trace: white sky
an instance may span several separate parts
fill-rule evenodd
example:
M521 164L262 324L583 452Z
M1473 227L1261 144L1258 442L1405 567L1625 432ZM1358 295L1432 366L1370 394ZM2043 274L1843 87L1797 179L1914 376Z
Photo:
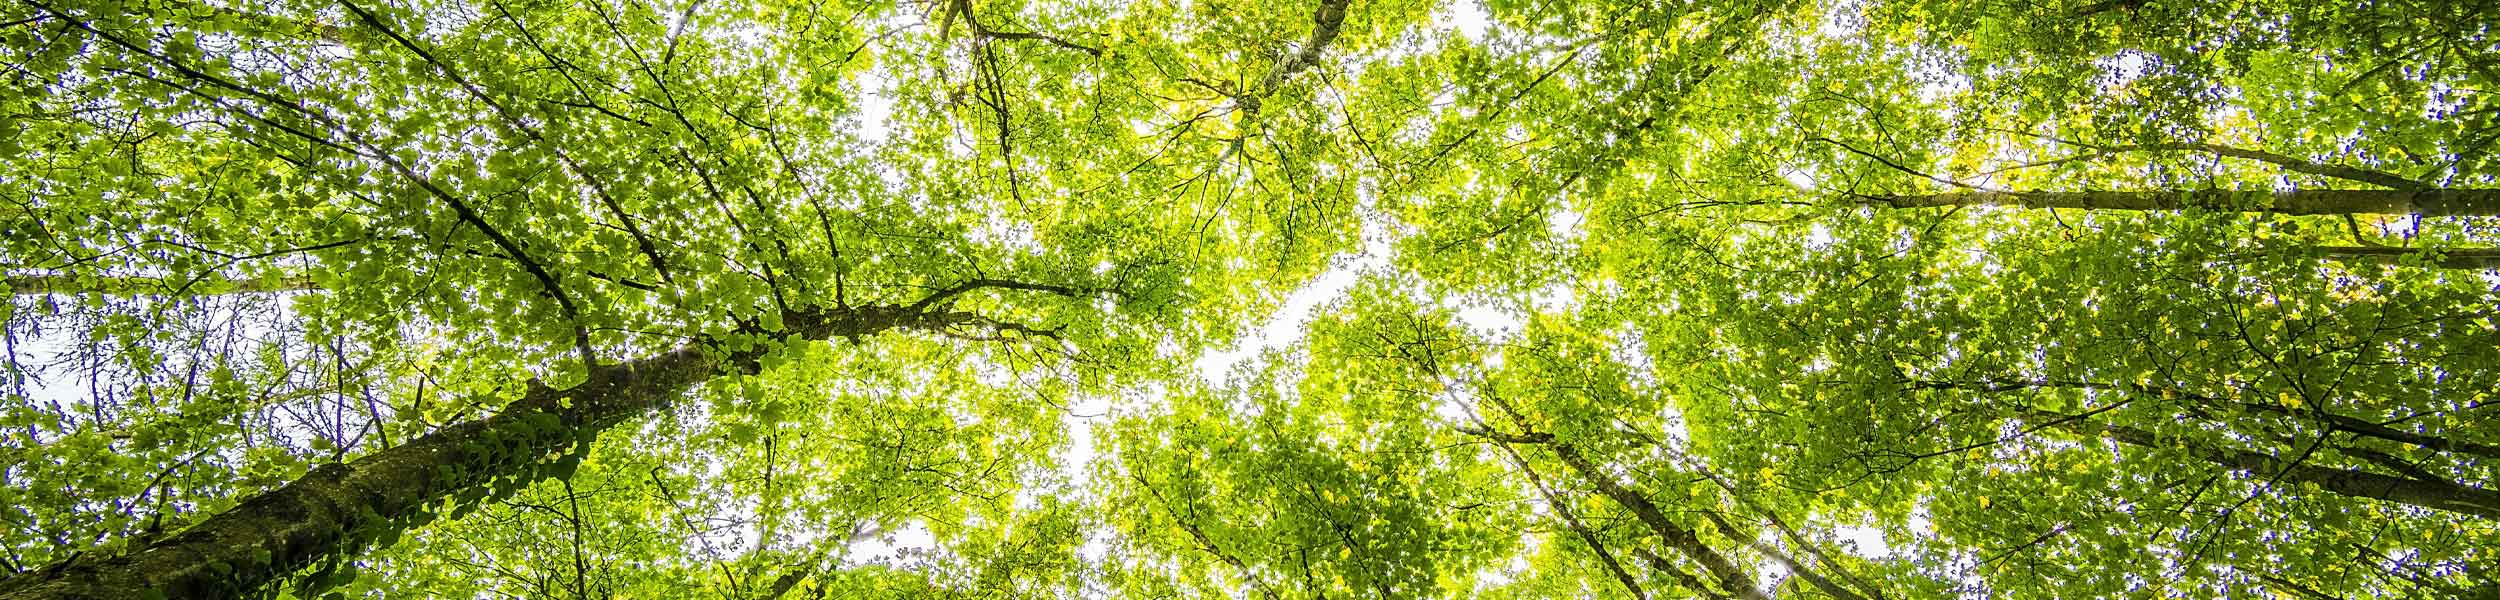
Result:
M1472 41L1482 42L1490 28L1489 16L1480 3L1470 0L1453 0L1436 12L1437 21L1447 27L1453 28L1462 36Z

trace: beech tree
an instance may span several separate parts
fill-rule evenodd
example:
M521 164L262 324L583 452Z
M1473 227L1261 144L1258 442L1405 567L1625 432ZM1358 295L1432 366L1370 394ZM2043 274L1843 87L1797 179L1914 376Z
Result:
M0 441L0 598L1677 598L2486 597L2499 593L2500 204L2495 14L2474 2L2107 1L2015 6L1910 0L1029 2L26 0L0 10L0 278L8 281Z

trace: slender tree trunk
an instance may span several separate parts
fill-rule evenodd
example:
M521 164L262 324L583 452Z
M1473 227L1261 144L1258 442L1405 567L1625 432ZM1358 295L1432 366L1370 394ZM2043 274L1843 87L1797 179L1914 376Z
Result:
M1640 494L1629 489L1588 461L1571 444L1556 442L1551 447L1559 458L1581 476L1590 481L1605 495L1633 512L1636 518L1664 540L1670 546L1701 564L1717 581L1719 585L1737 597L1752 600L1769 600L1757 587L1755 581L1746 570L1703 542L1693 531L1671 521L1657 505Z
M2257 403L2237 403L2242 407L2253 412L2265 412L2295 419L2311 419L2320 420L2336 430L2398 443L2411 444L2439 452L2454 452L2473 455L2488 459L2500 459L2500 445L2458 440L2444 436L2401 430L2369 420L2320 410L2299 410Z
M2474 248L2442 250L2436 260L2425 261L2422 265L2450 269L2473 270L2500 269L2500 249ZM2328 258L2349 262L2395 264L2405 255L2424 253L2419 249L2391 247L2355 246L2330 246L2320 248Z
M2391 173L2363 168L2325 163L2259 150L2204 143L2179 143L2138 146L2126 146L2105 148L2110 151L2195 151L2267 163L2291 171L2383 186L2400 190L2425 190L2435 188L2430 184Z
M2500 216L2500 189L2358 190L2329 190L2261 191L2205 190L2165 191L2009 192L1958 192L1918 195L1864 196L1866 203L1895 208L1990 206L2108 210L2173 210L2197 208L2304 215L2372 214L2416 214L2424 216Z
M98 293L111 296L181 295L196 295L213 288L218 294L241 293L260 293L313 290L320 288L309 277L290 277L273 280L234 280L211 278L192 281L176 278L121 277L21 276L8 276L7 281L11 295L73 294Z
M1595 486L1601 494L1630 510L1636 518L1672 548L1699 563L1719 585L1737 597L1752 600L1770 600L1755 584L1752 575L1742 567L1702 541L1695 532L1668 519L1663 510L1644 496L1626 487L1585 458L1572 444L1556 440L1551 434L1536 432L1512 434L1477 428L1461 428L1462 432L1504 443L1535 444L1546 445L1568 467Z
M185 530L124 555L39 569L0 583L0 600L233 598L259 590L317 562L359 548L381 532L404 529L428 519L427 507L502 477L523 483L551 472L539 466L607 428L665 405L689 388L731 368L751 369L761 350L723 353L697 345L634 361L595 367L582 384L559 391L532 379L524 396L494 416L453 424L398 446L345 463L320 466L285 486L258 494ZM949 314L913 307L879 306L792 315L787 338L820 339L865 336L898 327L933 326L949 322Z
M2297 483L2309 483L2336 494L2405 504L2436 510L2500 519L2500 492L2461 485L2452 482L2386 475L2356 470L2315 466L2287 461L2253 451L2190 445L2182 449L2193 456L2229 468L2244 470ZM2075 416L2048 411L2032 410L2026 416L2046 422L2062 422L2062 426L2076 432L2149 448L2164 447L2154 435L2145 430L2112 424L2094 424Z
M1498 445L1546 500L1547 504L1574 534L1587 544L1602 566L1637 600L1648 600L1649 595L1636 579L1621 564L1594 531L1586 526L1571 509L1570 503L1546 485L1541 475L1526 461L1525 457L1509 444L1496 441Z
M1769 544L1756 540L1748 540L1747 545L1762 553L1788 570L1797 577L1806 580L1809 585L1838 600L1867 600L1864 596L1823 576L1813 568L1798 561L1793 557ZM1716 526L1732 535L1740 530L1716 511L1704 511L1705 516Z
M1733 483L1680 451L1651 440L1652 444L1668 450L1689 468L1712 482L1740 505L1757 513L1796 547L1804 549L1813 557L1821 561L1820 566L1827 566L1864 591L1860 593L1834 584L1817 573L1807 580L1835 598L1859 600L1870 597L1880 600L1884 597L1879 588L1821 550L1817 545L1800 534L1775 512L1753 501ZM1783 564L1792 571L1803 576L1811 572L1807 566L1761 540L1751 540L1748 544ZM1709 516L1715 521L1724 521L1715 512ZM1731 531L1735 528L1722 524L1722 528Z
M1257 577L1257 572L1243 560L1218 546L1212 537L1182 514L1142 475L1132 472L1130 477L1154 497L1156 502L1202 549L1237 570L1252 589L1268 600L1279 600L1280 596Z
M1636 557L1649 563L1651 569L1665 574L1671 579L1700 597L1712 600L1727 600L1729 596L1716 592L1693 575L1646 547L1635 547L1632 551Z
M1903 382L1913 389L1941 389L1977 392L2002 392L2031 389L2059 389L2120 391L2157 396L2177 395L2216 409L2232 408L2297 420L2317 422L2338 431L2388 441L2415 445L2435 451L2463 453L2491 459L2500 459L2500 445L2456 439L2442 435L2402 430L2367 419L2315 408L2297 409L2262 403L2230 400L2193 390L2135 384L2080 381L2027 381L2007 377L1980 382L1909 380Z

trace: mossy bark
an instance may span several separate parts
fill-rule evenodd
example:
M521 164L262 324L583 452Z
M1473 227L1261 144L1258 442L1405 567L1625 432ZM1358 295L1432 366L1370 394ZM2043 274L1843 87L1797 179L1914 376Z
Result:
M525 394L493 416L452 424L408 442L349 462L318 467L284 486L251 497L184 530L126 554L51 566L0 583L0 600L102 600L228 598L248 595L329 558L351 553L390 531L406 529L432 519L431 509L498 479L524 483L550 473L543 467L608 428L668 404L691 387L733 369L751 371L763 350L726 351L698 344L638 360L597 366L581 384L558 390L532 379ZM854 337L947 317L945 313L881 306L788 316L784 340Z

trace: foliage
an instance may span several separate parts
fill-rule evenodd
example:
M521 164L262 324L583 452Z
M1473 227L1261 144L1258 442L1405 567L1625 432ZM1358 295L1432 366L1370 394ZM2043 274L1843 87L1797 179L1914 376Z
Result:
M2496 14L2475 3L1777 1L717 2L29 0L0 10L0 277L10 281L0 442L0 597L589 598L1215 597L1328 598L2490 597L2500 593L2500 249Z

